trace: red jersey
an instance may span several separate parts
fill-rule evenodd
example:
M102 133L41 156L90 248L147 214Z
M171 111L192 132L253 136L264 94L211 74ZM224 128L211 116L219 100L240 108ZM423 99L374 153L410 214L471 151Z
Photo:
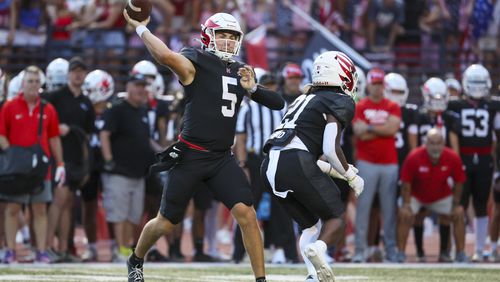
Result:
M356 147L357 159L377 164L398 164L397 150L396 149L394 140L394 136L377 136L375 139L363 141L357 138L356 139ZM399 105L385 98L378 103L375 103L368 98L360 100L356 105L355 116L352 123L354 123L359 120L363 121L369 125L381 125L387 122L388 118L392 115L401 118L401 111Z
M32 112L29 112L28 104L21 93L12 100L7 102L2 108L0 112L0 135L5 136L11 145L21 146L26 147L31 146L37 143L37 139L39 120L40 99L38 100L36 105ZM47 103L44 107L43 114L43 128L42 132L41 145L45 153L50 156L49 144L48 140L53 137L59 136L59 123L57 114L54 108L51 104Z
M451 179L455 183L464 183L466 178L463 165L461 159L452 149L445 147L437 165L432 164L425 147L421 146L410 153L404 162L401 172L401 182L411 183L411 194L422 203L431 203L452 195Z

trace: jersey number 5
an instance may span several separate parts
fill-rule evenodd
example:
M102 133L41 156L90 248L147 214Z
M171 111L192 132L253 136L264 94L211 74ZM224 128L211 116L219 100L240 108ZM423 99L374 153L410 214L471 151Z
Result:
M233 117L235 113L235 105L237 101L237 95L233 93L229 92L229 88L228 86L229 84L237 86L237 82L236 78L224 76L222 76L222 89L223 87L222 96L222 100L226 100L231 102L230 107L228 107L224 105L222 106L221 111L224 117Z
M461 117L462 121L462 135L465 137L470 137L474 136L481 137L486 137L488 134L488 130L489 112L483 109L463 109ZM479 120L479 125L476 125L476 120Z

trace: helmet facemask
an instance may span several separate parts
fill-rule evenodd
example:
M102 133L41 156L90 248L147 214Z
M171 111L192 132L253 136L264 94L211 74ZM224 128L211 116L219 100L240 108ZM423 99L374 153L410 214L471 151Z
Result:
M243 38L243 33L237 20L232 15L225 13L218 13L211 16L205 23L201 25L202 29L201 32L201 41L203 49L213 53L221 59L227 61L231 60L235 56L239 54L240 49ZM235 39L227 38L221 38L217 39L217 35L220 33L226 33L228 32L234 34ZM229 50L232 44L234 47L230 50Z

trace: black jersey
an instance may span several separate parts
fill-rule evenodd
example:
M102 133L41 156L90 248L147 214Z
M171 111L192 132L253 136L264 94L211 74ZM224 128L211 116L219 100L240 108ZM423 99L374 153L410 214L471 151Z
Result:
M449 135L450 131L454 131L458 125L458 118L455 113L450 111L445 111L439 115L430 113L425 109L421 109L418 113L415 124L416 125L415 132L414 132L417 136L418 147L419 146L424 144L426 140L426 136L429 130L435 127L440 128L443 135L445 137L446 145L449 146Z
M354 100L350 96L325 90L322 90L315 93L300 95L290 107L282 120L282 124L274 131L277 132L284 129L293 129L295 133L300 139L311 153L318 158L322 153L323 140L324 130L327 123L326 114L333 115L339 121L343 129L350 124L354 116L355 106Z
M448 105L448 109L456 114L459 121L457 127L453 129L459 137L459 144L461 148L466 147L487 147L492 146L493 140L494 121L496 112L500 110L500 101L494 100L474 100L464 99L466 100L450 101Z
M234 140L237 117L238 112L242 101L247 92L240 84L239 80L238 71L244 64L237 62L226 62L209 52L193 48L185 48L181 50L181 54L190 60L193 64L196 70L196 74L192 83L184 87L186 102L181 135L186 141L191 142L204 148L211 151L224 151L229 150Z
M401 116L402 116L400 128L398 132L396 133L395 138L396 139L395 144L397 150L398 156L398 163L401 165L409 151L408 136L409 127L415 124L418 109L417 105L411 104L406 104L401 107Z

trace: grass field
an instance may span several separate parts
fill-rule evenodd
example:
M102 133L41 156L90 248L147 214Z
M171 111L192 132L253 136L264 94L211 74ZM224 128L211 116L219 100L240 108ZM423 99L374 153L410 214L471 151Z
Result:
M500 281L500 264L472 264L468 265L446 264L412 264L398 265L376 264L335 264L336 281L416 281L420 282L437 281L476 281L480 282L493 281ZM80 281L126 281L126 270L124 264L114 264L101 263L97 264L61 264L45 265L19 264L11 266L0 266L0 281L50 281L54 282L63 281L67 282ZM188 281L211 282L219 281L230 282L249 282L253 281L249 265L219 264L158 264L148 263L145 268L145 275L146 281ZM286 265L282 266L268 266L268 282L281 281L294 282L304 281L306 271L304 265Z

